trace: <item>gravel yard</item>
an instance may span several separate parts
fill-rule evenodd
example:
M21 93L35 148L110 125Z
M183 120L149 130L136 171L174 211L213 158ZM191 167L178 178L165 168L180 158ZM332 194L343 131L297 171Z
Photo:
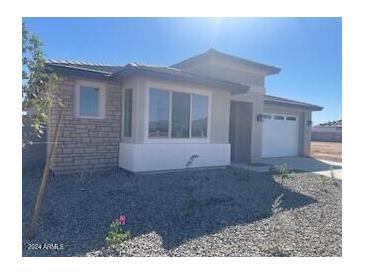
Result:
M235 168L222 169L196 170L159 174L134 175L119 169L91 174L58 176L50 178L43 206L38 233L33 240L27 239L27 232L42 170L23 173L23 256L342 256L341 182L308 173L293 173L282 183L278 174L249 172ZM104 242L105 234L110 223L122 213L127 215L126 229L131 232L132 238L115 248L106 248ZM275 199L282 194L283 212L273 215L272 208Z

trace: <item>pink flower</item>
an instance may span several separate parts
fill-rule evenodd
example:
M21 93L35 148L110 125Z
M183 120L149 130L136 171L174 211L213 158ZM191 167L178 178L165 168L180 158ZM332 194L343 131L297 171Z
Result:
M126 223L127 218L126 215L121 215L119 218L119 222L121 225L125 225Z

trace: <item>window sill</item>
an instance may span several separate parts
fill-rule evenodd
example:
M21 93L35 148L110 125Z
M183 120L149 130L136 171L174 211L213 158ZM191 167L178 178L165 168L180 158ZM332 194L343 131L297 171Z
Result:
M145 139L144 143L157 144L206 144L210 143L210 139L208 138L149 138Z

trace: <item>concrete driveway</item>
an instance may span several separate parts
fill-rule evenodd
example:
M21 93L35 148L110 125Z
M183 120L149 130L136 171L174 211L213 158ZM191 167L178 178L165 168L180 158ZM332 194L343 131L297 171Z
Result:
M326 176L331 178L331 168L333 171L333 176L337 179L342 180L342 163L335 162L323 160L307 157L280 157L276 158L265 158L260 161L262 163L273 166L278 167L283 164L286 164L289 169L301 170L307 172L311 172L317 174Z

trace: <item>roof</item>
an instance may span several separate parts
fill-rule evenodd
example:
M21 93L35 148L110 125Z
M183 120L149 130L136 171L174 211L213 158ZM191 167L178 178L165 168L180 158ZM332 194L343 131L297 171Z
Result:
M279 97L276 96L266 95L264 97L264 102L270 104L275 104L279 105L290 106L299 107L307 109L314 111L319 111L323 109L323 107L307 103Z
M64 73L68 73L79 76L93 77L103 79L111 79L118 80L128 76L137 75L142 75L162 78L176 81L194 83L228 90L233 94L239 94L244 93L249 90L249 86L218 79L210 77L202 76L182 71L180 69L171 67L147 65L134 62L123 66L119 65L112 65L96 64L77 61L51 60L51 59L46 62L48 68L55 72Z
M126 65L111 65L78 61L72 61L49 59L46 63L48 69L59 73L70 74L82 77L90 77L100 79L118 80L128 76L137 75L141 75L161 78L176 81L200 84L212 87L228 90L233 94L239 94L247 92L249 90L249 86L219 79L198 75L184 71L183 71L176 67L160 66L156 66L133 62ZM264 99L265 103L288 106L300 107L314 111L318 111L323 109L322 107L311 104L278 97L269 95L265 95Z
M196 56L192 57L173 65L172 67L179 68L183 67L185 65L194 61L212 56L221 57L231 61L249 66L258 69L265 71L267 75L271 75L279 73L281 69L276 67L267 65L249 60L245 59L218 51L214 49L210 49L210 50Z
M329 127L338 128L342 128L342 119L340 120L332 121L324 123L322 123L318 125L315 126L317 127Z

